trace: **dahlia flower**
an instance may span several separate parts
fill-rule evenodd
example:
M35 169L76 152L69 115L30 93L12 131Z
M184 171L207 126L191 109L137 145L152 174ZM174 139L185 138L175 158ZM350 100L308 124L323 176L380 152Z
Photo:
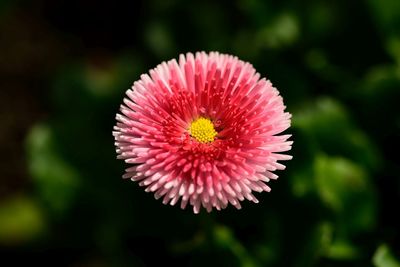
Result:
M289 135L277 135L289 127L291 115L285 111L282 97L268 79L261 78L251 64L241 61L236 57L215 52L208 53L199 52L194 55L190 53L180 56L178 61L172 60L160 64L148 74L144 74L126 92L126 96L116 117L117 123L113 131L118 157L131 165L123 176L139 183L148 192L154 192L156 199L163 198L163 203L174 205L179 201L183 210L189 203L197 214L203 206L209 213L214 207L218 210L225 208L229 203L240 210L240 201L246 199L258 203L252 192L271 191L266 183L278 177L273 171L286 168L278 160L290 160L291 156L278 153L291 150L292 141L288 141Z

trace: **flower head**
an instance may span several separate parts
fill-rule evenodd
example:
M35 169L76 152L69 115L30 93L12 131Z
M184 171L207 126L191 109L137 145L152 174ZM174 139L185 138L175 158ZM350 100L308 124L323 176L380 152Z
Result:
M163 203L174 205L180 200L181 209L191 204L195 213L199 212L201 206L210 212L214 207L218 210L226 207L229 203L240 209L240 201L245 199L258 202L252 192L271 191L266 182L279 177L271 172L286 167L277 160L290 160L291 156L278 153L290 150L292 141L287 141L290 135L276 135L289 128L291 115L285 111L282 97L269 81L261 77L250 64L242 61L235 57L215 52L208 53L199 52L194 55L190 53L179 56L179 61L173 60L161 64L133 84L132 89L127 90L125 99L116 117L117 121L113 134L115 138L118 157L133 165L127 169L124 178L129 178L146 187L146 192L154 192L156 198L163 198Z

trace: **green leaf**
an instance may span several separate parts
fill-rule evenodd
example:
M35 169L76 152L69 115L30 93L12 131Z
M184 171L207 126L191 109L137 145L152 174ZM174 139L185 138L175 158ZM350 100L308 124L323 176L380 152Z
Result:
M25 196L16 196L10 199L6 199L0 203L0 243L6 245L15 245L30 241L34 239L44 232L45 228L45 221L41 210L35 201Z
M381 0L379 1L373 0L366 1L369 5L371 13L373 17L384 34L388 35L398 33L398 27L400 24L400 1L396 0Z
M161 58L164 58L172 53L174 47L176 47L174 43L173 44L173 39L171 35L171 31L167 27L165 23L157 22L153 22L155 23L150 24L145 32L145 40L148 46L155 54Z
M394 58L399 66L400 62L400 37L396 36L395 37L391 37L387 42L387 50L390 55Z
M300 29L299 23L295 15L289 13L285 13L280 15L271 23L265 27L258 33L257 40L260 45L269 48L277 49L294 44L298 40Z
M327 222L321 222L315 225L308 236L307 240L305 240L303 245L300 249L299 255L296 259L296 266L313 266L317 260L321 257L326 255L331 246L333 233L334 228L332 223L325 221Z
M369 230L375 225L376 211L376 198L368 177L367 173L362 167L347 159L335 157L330 157L322 155L318 155L314 163L315 179L318 193L322 201L336 213L342 228L341 230L347 233L356 233L365 230Z
M327 97L322 97L315 100L312 104L308 104L296 110L293 115L293 127L297 128L310 134L317 135L322 134L331 133L333 125L336 131L341 130L348 127L349 125L348 115L344 107L334 99Z
M51 128L46 125L37 125L31 129L27 141L28 161L29 169L38 192L40 198L50 210L52 212L59 216L66 212L72 203L75 197L80 184L80 178L77 171L62 158L56 150L54 137Z
M327 97L315 99L315 103L309 103L296 110L293 115L293 127L299 130L301 134L305 136L307 144L306 149L311 150L316 150L315 152L323 151L325 153L330 154L343 155L365 166L370 170L376 169L380 161L379 153L375 147L364 133L358 129L352 121L346 108L334 99Z
M290 185L294 196L299 197L303 197L311 193L315 192L315 181L316 180L312 179L313 175L313 169L308 166L301 166L301 168L297 168L290 176Z
M249 267L255 267L259 265L251 258L246 249L235 237L231 230L227 227L219 225L214 227L214 237L217 245L222 248L225 248L231 251L231 253L237 257L240 262L240 266Z
M353 259L359 256L359 252L355 246L354 246L349 242L345 240L341 240L339 239L332 243L326 253L326 257L333 259L342 260L346 260Z
M384 244L379 246L374 255L372 261L375 267L400 267L400 261L393 256L392 253L387 245Z

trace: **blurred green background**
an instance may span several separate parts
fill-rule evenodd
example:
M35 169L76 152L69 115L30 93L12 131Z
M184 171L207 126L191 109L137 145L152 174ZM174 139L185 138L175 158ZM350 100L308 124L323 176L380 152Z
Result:
M354 0L266 1L258 0L206 1L161 0L120 2L106 1L0 0L0 266L22 266L28 263L33 266L231 266L357 266L400 267L400 187L398 154L400 146L400 0ZM257 194L260 204L244 203L241 211L229 206L225 211L194 215L191 211L163 205L135 183L121 179L126 164L117 160L111 132L124 93L139 76L162 61L177 57L180 53L199 50L229 53L252 63L259 72L270 79L283 95L288 111L293 114L292 126L287 132L294 135L293 160L287 163L287 170L279 172L280 180L271 182L272 193Z

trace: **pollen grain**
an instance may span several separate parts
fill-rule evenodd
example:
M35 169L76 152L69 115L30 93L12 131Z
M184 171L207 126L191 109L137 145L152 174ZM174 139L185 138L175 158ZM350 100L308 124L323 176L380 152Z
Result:
M218 133L215 131L214 126L211 120L207 118L201 117L200 117L191 123L189 131L191 136L196 140L201 143L206 143L213 142L215 137Z

